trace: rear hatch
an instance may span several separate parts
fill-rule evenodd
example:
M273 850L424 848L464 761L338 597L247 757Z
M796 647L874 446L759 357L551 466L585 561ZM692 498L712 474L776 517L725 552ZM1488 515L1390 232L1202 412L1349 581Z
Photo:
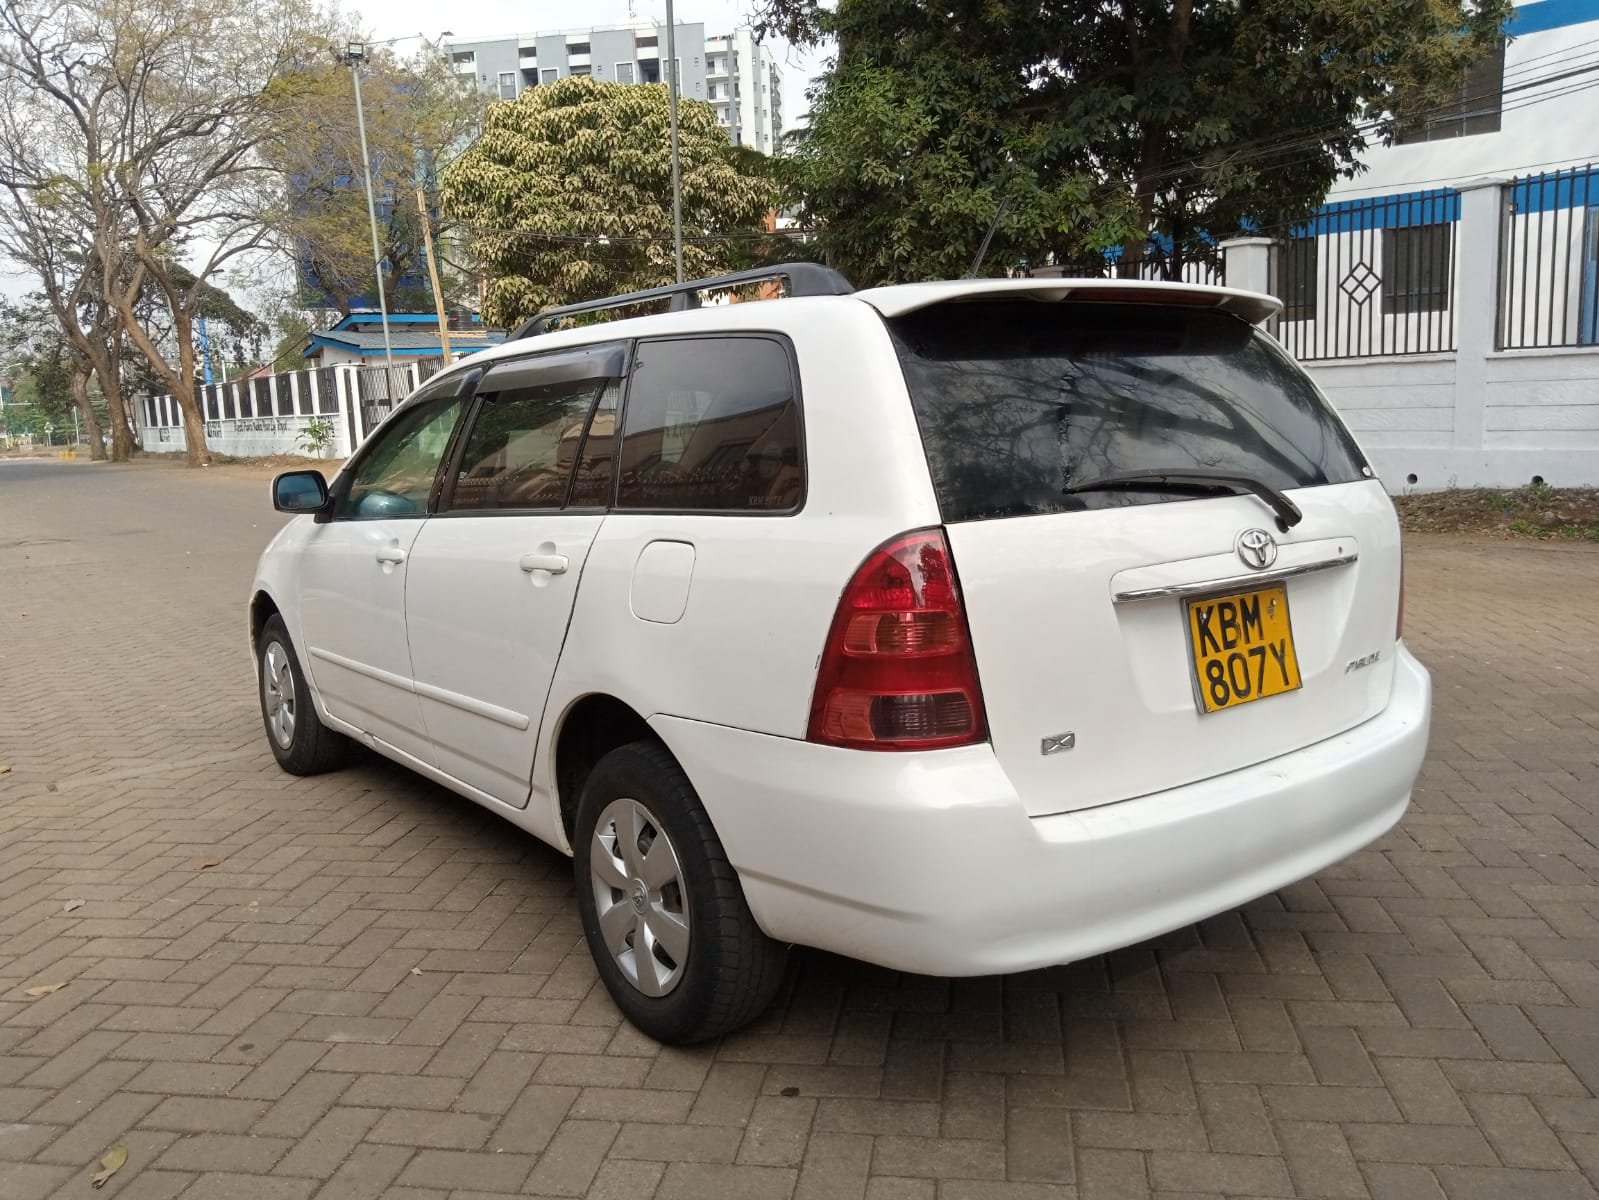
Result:
M993 748L1033 816L1080 809L1140 796L1247 767L1335 735L1381 712L1391 691L1400 579L1399 531L1392 506L1352 439L1301 369L1268 337L1232 313L1181 303L997 298L946 302L886 317L908 384L964 598Z

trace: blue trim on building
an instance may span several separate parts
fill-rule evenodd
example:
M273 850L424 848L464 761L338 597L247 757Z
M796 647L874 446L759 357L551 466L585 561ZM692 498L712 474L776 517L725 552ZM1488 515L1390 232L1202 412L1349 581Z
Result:
M1291 232L1294 237L1321 236L1370 229L1417 226L1458 221L1460 213L1460 193L1452 187L1414 192L1338 201L1325 205L1307 222L1295 227Z
M1515 183L1510 190L1512 211L1518 215L1560 209L1599 206L1599 165L1589 165L1527 178Z
M337 338L320 333L310 333L310 344L306 350L307 356L312 347L319 346L331 347L365 356L384 356L387 352L384 346L368 347L358 346ZM442 343L437 343L429 347L408 347L394 346L392 352L396 357L407 356L439 356L442 352Z
M1514 37L1599 21L1599 0L1541 0L1516 8L1504 27L1506 33Z
M332 331L346 330L358 325L381 324L383 318L378 310L369 311L357 310L342 318L332 327ZM389 326L427 323L436 325L438 319L436 314L410 313L389 313L388 320Z
M346 332L342 338L337 330L310 332L302 354L308 358L320 348L332 348L364 357L379 357L388 353L382 342L369 331L354 333ZM436 331L430 330L423 334L401 332L395 336L406 339L405 345L395 340L392 351L396 357L436 357L442 354L442 344L437 338ZM452 331L452 352L469 353L501 344L505 337L504 331L475 329L470 331Z
M380 311L376 309L367 310L357 309L339 320L328 332L333 332L349 329L356 325L381 325L382 317ZM425 324L436 328L438 319L436 313L414 313L392 312L387 316L390 326L409 324ZM472 325L476 326L481 324L481 315L474 313L471 318Z
M1451 187L1424 191L1338 201L1323 206L1309 222L1293 227L1292 237L1321 236L1370 229L1414 226L1459 221L1460 193ZM1599 205L1599 164L1592 164L1526 177L1513 184L1509 190L1513 213L1521 214Z

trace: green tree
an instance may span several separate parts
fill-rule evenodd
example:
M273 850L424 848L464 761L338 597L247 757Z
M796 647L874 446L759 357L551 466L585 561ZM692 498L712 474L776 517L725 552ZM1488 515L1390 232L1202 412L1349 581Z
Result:
M85 277L96 284L90 293L182 409L190 464L210 460L196 398L195 322L207 299L209 282L229 260L263 246L285 195L280 179L262 160L260 149L293 114L299 67L326 51L332 24L309 0L7 0L0 8L0 183L29 218L25 263L32 267L62 230L81 230L89 245L74 257L88 266L71 302L82 305ZM170 320L170 337L161 340L141 319L141 306L154 293ZM90 358L114 344L115 334L86 341ZM118 456L126 456L124 423L113 404ZM108 394L116 395L115 372L95 365Z
M444 210L460 223L477 264L489 280L484 315L493 324L511 326L544 307L671 283L674 278L667 88L663 85L626 85L575 76L527 90L515 101L491 104L481 138L443 174ZM775 200L770 179L744 169L710 104L686 99L680 103L679 126L685 273L693 278L727 270L740 261L738 246L763 236L763 218Z
M1298 219L1319 203L1332 183L1359 170L1357 154L1455 92L1466 69L1492 48L1510 8L1507 0L1260 0L1244 6L1229 0L951 0L842 0L830 11L809 0L765 0L762 17L800 37L837 37L838 57L815 91L812 126L796 147L792 184L832 261L860 283L960 273L998 215L989 270L1048 255L1059 262L1120 242L1124 271L1135 273L1152 250L1173 275L1187 258L1211 254L1214 237Z
M985 262L989 274L1020 259L1069 261L1083 256L1090 247L1118 243L1133 231L1133 213L1125 198L1100 187L1093 173L1039 152L1014 110L1021 89L985 84L975 63L944 63L947 79L875 64L861 58L835 69L814 95L808 133L799 140L785 170L805 223L819 228L818 244L826 259L858 285L966 275L989 226L999 220Z
M92 364L56 319L48 295L37 292L21 299L0 298L0 361L21 367L11 402L0 416L0 427L11 434L40 432L48 424L58 431L73 428L75 408L88 438L92 458L105 460L102 416L107 412L102 398L97 406L91 391Z
M363 101L387 292L392 307L434 307L425 284L409 295L402 281L425 276L422 220L414 196L423 188L436 218L438 176L479 130L489 98L479 88L461 86L447 57L427 48L408 60L381 49L361 68ZM306 265L317 286L309 307L328 306L348 315L356 298L375 298L374 268L350 69L328 58L303 66L296 81L292 115L265 148L266 157L286 179L290 198L277 230L284 250ZM435 224L435 237L447 236L450 226Z
M38 304L26 315L29 328L56 328L69 342L75 355L94 374L103 395L117 400L107 408L113 458L124 461L134 452L133 432L123 403L119 371L122 337L116 312L105 300L103 282L118 268L103 258L99 248L103 239L114 255L118 244L104 236L96 221L84 219L84 210L66 199L73 192L63 166L72 156L59 154L59 140L50 137L23 71L12 70L18 48L3 41L11 10L0 6L0 191L7 201L0 204L0 254L21 265L39 283ZM92 459L107 458L105 439L94 413L85 407L83 414ZM87 380L80 393L87 398ZM77 167L86 177L87 167Z

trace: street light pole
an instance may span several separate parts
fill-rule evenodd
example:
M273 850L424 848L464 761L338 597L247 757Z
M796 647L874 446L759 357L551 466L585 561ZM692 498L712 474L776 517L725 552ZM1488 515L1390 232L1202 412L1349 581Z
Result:
M394 383L394 361L387 308L381 249L377 223L372 176L365 125L360 80L360 65L367 58L364 43L350 42L340 59L351 67L370 229L377 291L388 372L388 385L386 389L392 402Z
M679 74L675 49L675 27L673 0L665 0L667 31L667 68L669 76L669 119L674 248L676 282L680 284L684 281L681 191L678 125Z

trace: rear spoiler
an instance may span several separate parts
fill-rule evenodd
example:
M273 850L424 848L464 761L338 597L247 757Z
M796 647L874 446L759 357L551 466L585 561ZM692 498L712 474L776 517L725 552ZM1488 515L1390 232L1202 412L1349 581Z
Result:
M1209 308L1233 314L1258 326L1282 311L1282 301L1265 294L1236 289L1187 284L1111 279L989 279L934 282L869 289L855 293L855 297L873 306L884 318L894 318L939 304L981 300L1032 299L1042 302L1089 301L1104 303L1134 303Z

